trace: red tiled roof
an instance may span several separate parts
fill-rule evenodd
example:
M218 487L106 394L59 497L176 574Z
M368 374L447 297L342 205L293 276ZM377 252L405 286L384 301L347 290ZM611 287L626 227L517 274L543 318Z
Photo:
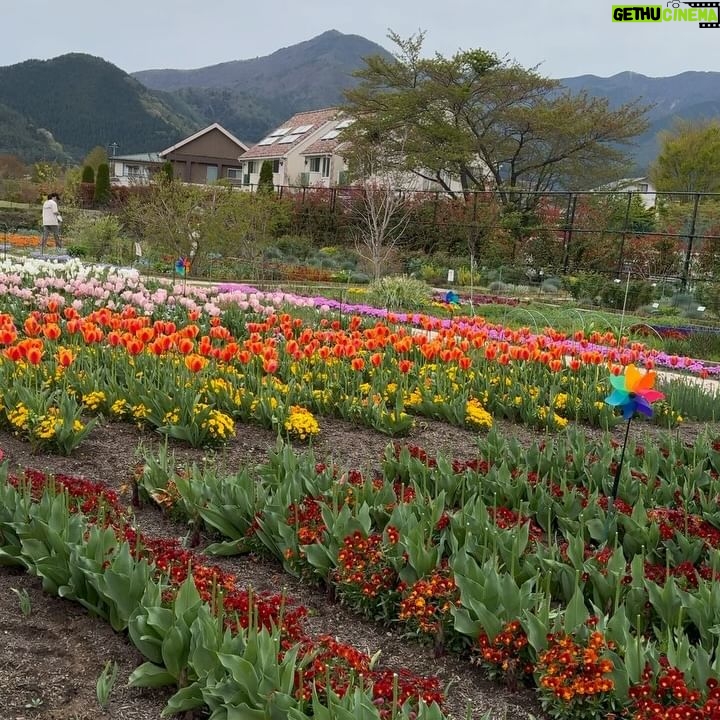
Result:
M324 140L318 139L302 152L302 155L319 155L332 154L343 142L340 137L337 137Z
M301 135L291 143L279 143L279 139L270 145L264 145L254 144L248 151L242 155L242 160L258 158L275 158L284 156L289 150L308 137L310 133L317 131L318 127L333 119L339 113L339 108L333 107L323 109L298 113L282 124L278 128L287 128L291 129L284 136L292 135L292 130L304 125L313 125L310 129Z

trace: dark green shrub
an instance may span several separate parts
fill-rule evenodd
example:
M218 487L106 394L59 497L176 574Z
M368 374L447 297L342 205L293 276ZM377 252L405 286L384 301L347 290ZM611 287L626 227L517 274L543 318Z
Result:
M257 191L260 192L272 193L274 190L272 163L266 159L262 164L258 184Z
M162 181L172 182L175 178L173 166L171 161L167 160L162 166L159 175L159 179Z
M98 168L96 178L94 196L94 202L98 205L103 206L108 204L111 196L110 187L110 180L109 165L106 163L101 163Z
M620 309L624 307L628 310L633 310L650 302L653 296L653 287L648 283L644 281L630 281L629 284L622 281L618 282L611 280L606 282L601 292L601 302L605 305L616 309Z
M0 231L11 230L37 230L41 220L41 212L40 207L27 209L23 208L10 208L0 207Z
M83 168L81 178L81 182L91 184L95 182L95 173L93 167L89 165L85 165Z

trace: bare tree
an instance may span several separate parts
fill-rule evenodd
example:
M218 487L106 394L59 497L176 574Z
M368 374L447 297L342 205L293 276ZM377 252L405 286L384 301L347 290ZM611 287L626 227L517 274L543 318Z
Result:
M396 165L381 147L377 146L371 149L363 149L362 156L355 154L351 161L351 168L356 179L354 184L360 188L354 208L356 224L353 235L356 253L371 265L374 279L379 279L383 267L388 261L406 229L409 221L410 207L407 196L402 188L407 181L407 173L396 169Z

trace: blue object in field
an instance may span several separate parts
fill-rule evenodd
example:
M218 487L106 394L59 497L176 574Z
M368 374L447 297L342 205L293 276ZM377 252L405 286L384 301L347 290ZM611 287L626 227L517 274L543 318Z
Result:
M451 290L446 293L445 298L445 302L451 304L455 304L459 305L460 303L459 296L453 291Z
M186 262L184 258L179 258L175 263L175 271L180 277L185 276L186 272Z

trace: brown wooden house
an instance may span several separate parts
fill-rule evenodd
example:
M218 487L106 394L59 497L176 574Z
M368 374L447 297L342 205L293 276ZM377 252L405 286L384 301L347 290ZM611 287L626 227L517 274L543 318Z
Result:
M216 122L209 126L159 153L161 161L170 161L173 166L175 177L186 183L205 184L224 179L240 184L242 180L242 171L239 159L249 147Z

